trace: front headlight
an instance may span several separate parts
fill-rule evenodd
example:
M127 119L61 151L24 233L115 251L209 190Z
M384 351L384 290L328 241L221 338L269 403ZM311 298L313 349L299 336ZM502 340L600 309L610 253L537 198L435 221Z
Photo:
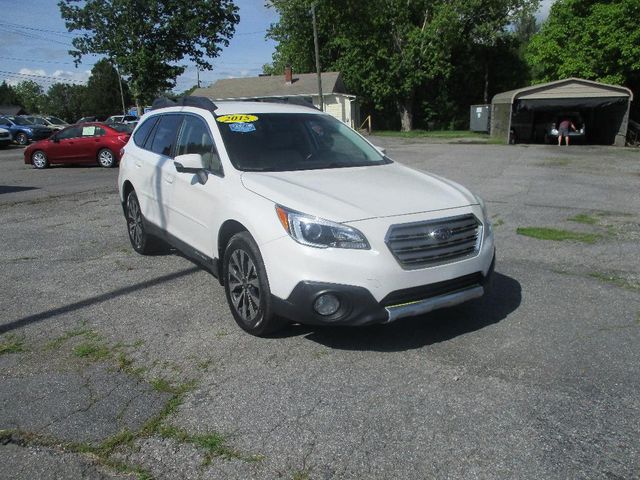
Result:
M483 222L485 226L485 236L490 234L492 231L492 225L491 221L489 217L488 210L485 203L482 198L477 195L475 195L475 197L482 210L483 218Z
M364 235L356 229L344 225L308 215L276 205L276 212L279 220L285 230L294 240L301 244L318 248L330 248L369 249L370 247Z

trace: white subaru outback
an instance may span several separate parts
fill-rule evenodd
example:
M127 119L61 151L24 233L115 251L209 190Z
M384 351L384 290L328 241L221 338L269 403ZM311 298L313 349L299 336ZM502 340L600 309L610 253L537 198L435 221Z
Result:
M143 255L169 243L211 271L224 287L231 312L241 328L254 335L266 335L288 322L322 325L365 325L388 322L464 302L484 295L494 269L495 255L492 227L482 200L454 182L397 164L356 132L325 113L303 106L257 102L222 102L215 105L205 98L187 97L174 106L166 100L143 117L125 148L120 164L119 189L132 247Z

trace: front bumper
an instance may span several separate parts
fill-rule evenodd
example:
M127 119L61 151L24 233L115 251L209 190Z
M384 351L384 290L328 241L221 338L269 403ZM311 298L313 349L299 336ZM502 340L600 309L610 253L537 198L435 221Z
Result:
M289 297L285 300L272 296L275 313L290 320L309 325L326 325L359 326L390 323L401 318L424 314L438 309L453 306L482 296L490 290L495 264L495 254L487 273L477 272L449 280L391 292L378 303L374 297L366 288L355 286L327 283L303 281L297 284ZM340 301L340 307L334 315L322 316L314 311L312 306L319 295L327 293L335 295Z

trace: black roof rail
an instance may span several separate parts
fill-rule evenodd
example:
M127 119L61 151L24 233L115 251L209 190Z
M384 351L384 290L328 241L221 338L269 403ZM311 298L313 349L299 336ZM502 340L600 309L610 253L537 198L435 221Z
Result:
M243 101L255 101L269 103L280 103L296 105L314 109L317 110L321 110L312 103L306 100L302 97L274 97L271 98L247 99Z
M213 112L218 108L208 97L194 96L186 96L178 98L174 101L165 97L156 98L153 102L152 106L152 110L174 106L186 106L200 108Z
M177 100L178 105L196 107L205 109L213 112L217 107L209 98L200 96L186 96L178 99Z
M153 101L151 110L156 110L162 108L170 107L172 106L176 106L176 102L166 97L158 97Z

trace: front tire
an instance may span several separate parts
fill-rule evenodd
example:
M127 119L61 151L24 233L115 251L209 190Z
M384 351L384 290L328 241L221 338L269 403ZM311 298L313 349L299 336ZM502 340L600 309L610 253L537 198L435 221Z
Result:
M106 149L101 149L98 153L98 162L101 167L106 168L111 168L115 166L115 156L111 150L104 148Z
M43 169L48 168L49 164L47 156L45 152L38 150L33 153L31 157L32 165L37 169Z
M146 232L144 221L137 196L134 190L127 195L126 206L126 212L127 228L131 244L135 251L140 254L145 255L153 254L160 250L160 241Z
M225 250L223 261L223 275L226 297L232 314L237 324L244 330L252 335L263 336L273 332L282 327L283 323L273 312L270 289L265 267L258 247L249 232L240 232L232 237Z
M25 133L21 132L19 132L15 137L15 139L16 143L22 146L26 146L29 142L28 137Z

